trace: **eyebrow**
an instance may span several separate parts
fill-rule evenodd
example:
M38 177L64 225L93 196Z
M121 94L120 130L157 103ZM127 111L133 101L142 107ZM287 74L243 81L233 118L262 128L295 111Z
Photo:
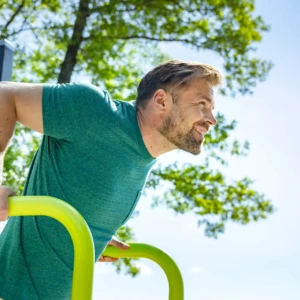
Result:
M211 98L201 95L201 98L206 100L211 103L213 102Z
M213 103L213 100L209 97L202 95L204 94L198 93L196 94L200 97L199 98L207 100L208 102Z
M204 95L200 93L198 93L196 94L200 97L198 98L204 99L210 103L210 104L214 104L213 105L212 109L215 109L215 104L211 98Z

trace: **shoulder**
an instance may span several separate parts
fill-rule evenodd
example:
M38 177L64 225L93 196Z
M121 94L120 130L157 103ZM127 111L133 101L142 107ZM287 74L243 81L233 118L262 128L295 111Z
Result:
M63 98L82 99L100 98L105 99L106 95L105 91L98 87L92 84L88 83L76 82L71 82L73 83L53 84L45 84L43 90L43 95L46 96L59 97Z
M130 118L135 115L136 115L136 109L135 104L131 101L113 100L113 102L116 107L116 114L117 114L122 118Z

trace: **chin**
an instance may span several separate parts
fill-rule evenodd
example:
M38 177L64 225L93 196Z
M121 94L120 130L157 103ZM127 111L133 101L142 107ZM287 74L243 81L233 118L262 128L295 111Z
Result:
M194 155L199 155L202 151L202 141L200 144L194 145L195 147L194 146L191 150L191 148L187 150L188 152Z
M191 154L195 155L195 156L200 154L202 152L202 148L200 146L199 148L189 149L181 149Z
M202 152L201 149L196 150L198 151L189 152L194 155L195 155L195 156L200 154Z

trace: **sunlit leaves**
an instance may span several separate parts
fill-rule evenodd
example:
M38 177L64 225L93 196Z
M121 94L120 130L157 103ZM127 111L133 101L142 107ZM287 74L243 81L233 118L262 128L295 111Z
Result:
M108 88L110 88L111 75L103 76L101 69L109 73L109 68L114 68L114 73L122 74L126 71L117 65L119 60L123 67L132 60L129 58L140 57L143 53L154 54L158 51L148 51L160 41L178 41L197 50L207 49L215 51L223 58L226 81L222 90L223 94L234 96L238 93L244 94L251 93L259 81L264 81L273 64L253 56L256 44L261 41L262 33L269 30L269 26L263 21L262 17L255 14L254 0L234 1L191 0L183 1L174 0L160 1L101 1L93 1L89 0L89 15L78 55L74 72L87 72L93 82L98 82L101 72L101 81L107 80ZM61 66L65 51L73 33L73 28L78 8L79 1L53 1L6 1L5 6L0 7L0 15L5 16L0 22L1 38L7 38L19 45L26 45L28 56L27 64L33 65L31 77L35 77L39 81L53 80ZM140 59L135 68L127 67L128 77L140 79L142 75L136 73L145 66ZM127 56L123 53L125 45L135 47L137 54ZM124 94L133 95L133 83ZM11 18L21 5L23 7L10 23ZM153 62L150 55L144 59L152 66ZM32 40L32 44L27 43L28 38Z
M223 114L218 113L216 116L217 121L218 121L217 125L213 127L209 133L205 135L204 146L205 152L207 156L207 162L211 158L215 159L223 165L227 165L228 163L225 158L223 154L227 153L238 156L243 156L247 155L250 146L248 140L242 143L236 140L231 141L230 136L232 132L233 132L237 125L236 121L228 122Z
M162 188L165 182L170 182L173 186L160 197L154 199L153 206L164 205L180 214L192 212L198 216L198 226L205 225L205 233L207 236L217 238L219 233L225 232L225 224L230 221L245 225L252 221L257 221L267 218L267 216L276 210L269 200L265 199L264 195L259 193L252 188L253 181L248 178L244 178L240 180L229 183L225 180L224 176L217 170L213 170L205 166L187 164L180 168L176 165L172 165L166 168L158 168L152 172L147 186L154 189Z
M40 134L32 134L30 130L18 124L15 131L15 135L7 152L5 156L3 180L3 184L10 186L20 196L24 188L25 181L29 168L30 164L39 145L40 139Z
M170 58L167 54L160 52L159 41L168 42L170 47L177 41L199 52L199 62L203 50L213 51L222 58L225 83L221 91L224 95L251 94L259 81L264 81L272 67L272 63L254 56L257 45L261 40L263 33L269 30L269 26L256 14L254 0L170 0L160 1L120 0L108 1L85 0L88 2L89 16L80 41L78 55L68 58L77 61L71 75L83 76L95 85L108 90L114 99L133 100L136 96L136 87L146 70ZM154 170L147 185L148 188L157 188L167 183L171 186L164 196L154 200L154 205L165 205L178 213L193 213L197 216L199 225L204 225L206 236L215 237L224 232L226 223L230 221L245 224L265 218L275 210L269 200L253 189L253 182L247 178L231 182L218 170L213 170L211 161L220 163L224 166L228 165L228 157L246 155L249 150L249 141L234 141L231 137L237 125L235 121L227 121L224 115L218 114L218 125L206 136L204 145L206 156L203 165L184 165L179 168L175 165ZM0 39L7 38L16 45L13 74L13 81L56 83L73 34L79 0L21 1L5 0L0 2ZM32 136L27 129L17 127L15 138L5 157L4 184L10 185L14 190L21 192L30 163L37 148L40 136ZM116 269L136 276L138 270L131 260L123 260L116 264ZM133 231L128 227L122 227L117 236L122 240L133 240Z
M121 273L122 272L126 274L128 274L134 277L140 273L140 271L139 267L137 267L135 263L138 259L130 258L126 258L113 263L115 264L117 273ZM120 240L124 242L131 242L135 240L134 234L131 228L127 226L122 226L118 231L116 235L116 237Z

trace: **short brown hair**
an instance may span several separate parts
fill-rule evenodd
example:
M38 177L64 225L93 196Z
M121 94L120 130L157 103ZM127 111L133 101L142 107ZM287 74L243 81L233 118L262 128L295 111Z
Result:
M158 65L144 76L137 87L137 97L136 102L137 106L145 107L146 103L154 94L157 90L161 88L170 93L176 98L175 92L180 89L187 88L190 82L195 78L200 78L205 80L213 86L217 86L221 83L222 77L219 71L214 68L210 65L197 62L190 62L178 60L170 60Z

